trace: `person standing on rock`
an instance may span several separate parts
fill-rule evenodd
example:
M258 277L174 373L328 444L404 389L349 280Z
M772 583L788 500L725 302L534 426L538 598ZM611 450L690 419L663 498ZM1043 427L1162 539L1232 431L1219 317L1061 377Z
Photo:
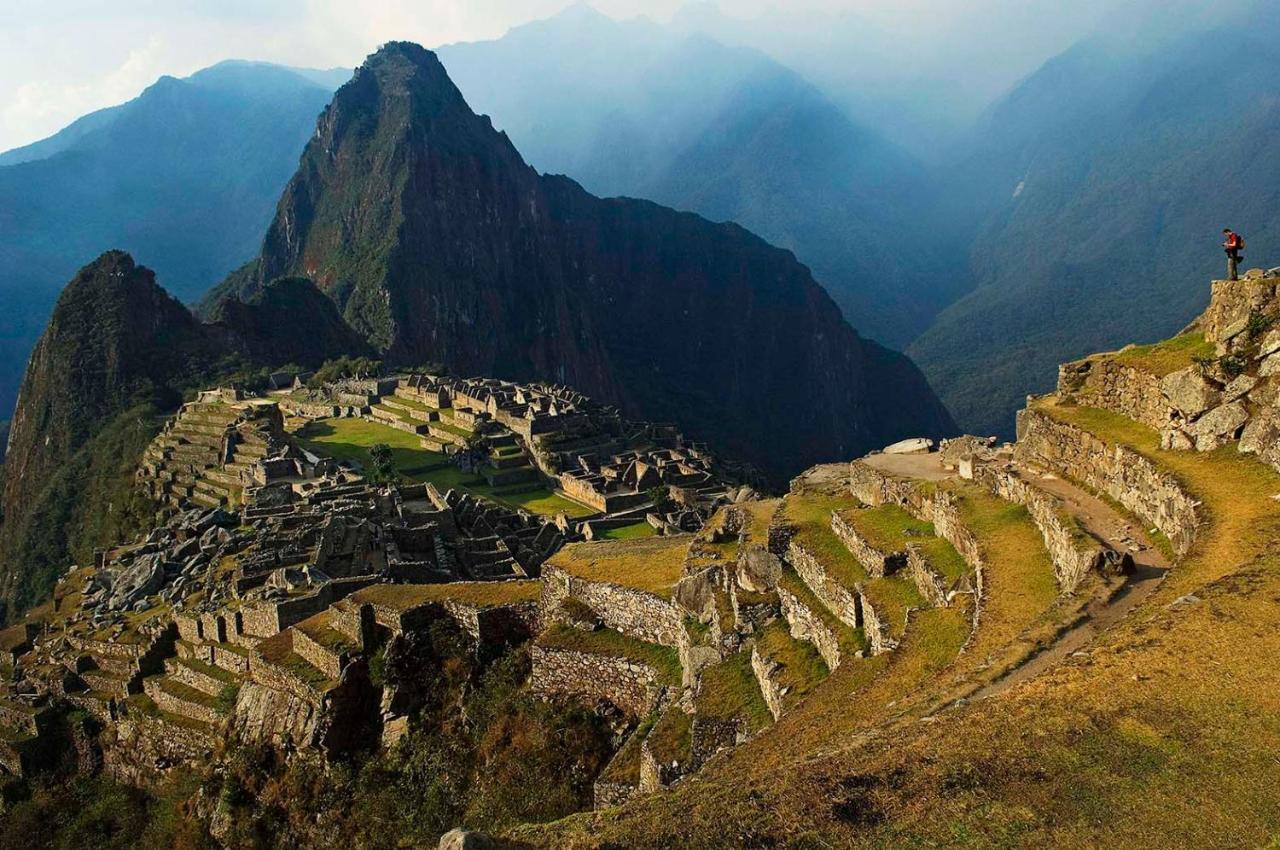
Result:
M1238 280L1238 268L1241 257L1241 252L1245 247L1245 241L1241 236L1229 228L1224 228L1225 241L1223 245L1228 261L1228 279L1232 281Z

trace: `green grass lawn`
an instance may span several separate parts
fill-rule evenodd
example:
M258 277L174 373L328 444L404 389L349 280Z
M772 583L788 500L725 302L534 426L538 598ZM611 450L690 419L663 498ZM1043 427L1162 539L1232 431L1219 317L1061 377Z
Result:
M416 482L429 482L442 490L457 489L510 506L549 516L562 512L572 517L588 516L595 511L542 486L492 487L483 479L460 470L446 455L423 448L418 436L380 423L358 418L322 419L309 423L295 435L303 446L313 453L339 460L352 461L367 467L370 463L369 448L379 442L391 447L395 469L406 479Z
M1212 357L1216 354L1214 345L1206 341L1202 333L1193 333L1152 344L1137 346L1114 355L1116 362L1152 373L1162 377L1192 365L1197 357Z
M602 535L602 539L613 540L628 540L648 538L656 535L655 529L646 522L641 522L608 530Z

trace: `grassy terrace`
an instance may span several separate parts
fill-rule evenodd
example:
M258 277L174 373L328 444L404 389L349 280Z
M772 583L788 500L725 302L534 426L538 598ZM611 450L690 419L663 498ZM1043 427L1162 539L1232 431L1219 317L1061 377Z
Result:
M900 639L905 626L907 609L924 607L926 603L913 582L903 577L871 579L863 567L830 528L832 511L848 519L877 548L885 552L901 551L909 540L928 543L933 526L918 521L896 506L868 509L860 509L852 497L810 496L800 497L792 496L786 502L783 509L788 520L798 527L795 539L820 561L833 579L849 589L859 584L868 600L888 626L890 636ZM959 569L960 565L948 561L948 569ZM946 551L934 543L929 550Z
M852 496L806 496L790 496L783 505L783 515L786 522L795 527L796 532L792 540L812 554L825 567L832 579L849 588L866 581L868 577L864 568L831 529L831 516L833 511L847 511L858 506Z
M681 577L684 558L691 539L687 536L671 536L636 540L570 544L552 557L548 563L578 577L596 581L607 582L648 592L669 599Z
M1214 345L1206 341L1202 333L1192 333L1153 344L1138 346L1117 353L1111 356L1117 363L1154 374L1161 377L1193 365L1197 357L1213 357L1216 353Z
M602 539L609 540L635 540L648 538L656 536L656 530L646 522L641 522L608 530L602 535Z
M510 506L549 516L564 512L571 517L589 516L594 511L543 486L525 484L507 487L492 487L483 478L463 472L446 455L423 448L419 436L379 423L359 418L339 418L310 422L295 435L303 446L315 454L340 460L355 462L366 468L370 465L369 447L382 442L391 448L396 471L406 479L416 482L430 482L442 490L457 489Z
M398 609L402 611L430 602L450 600L479 607L490 607L538 600L541 582L534 580L520 581L456 582L441 584L414 585L400 584L379 584L364 588L352 595L353 601Z
M682 761L688 758L691 748L691 737L692 717L677 706L673 706L666 711L654 726L649 735L646 742L659 764Z
M350 638L332 627L332 613L327 609L301 621L293 627L307 636L318 644L335 653L349 652L353 649Z
M699 690L694 702L698 716L715 719L741 719L749 732L753 733L771 724L774 720L764 700L751 667L750 652L740 651L719 664L705 670L701 673Z
M811 643L791 637L788 625L780 619L770 623L759 632L755 642L761 656L780 665L776 679L789 690L784 699L789 707L811 691L830 674L827 666Z
M317 692L322 692L336 686L337 682L329 678L292 650L292 638L287 630L258 642L256 649L258 655L266 662L287 671Z
M1136 612L1095 640L1082 657L1072 658L1036 680L975 704L940 713L932 722L886 728L867 744L848 743L863 714L912 651L912 641L934 630L920 628L923 616L948 614L947 610L919 612L902 651L883 657L884 673L859 693L841 688L845 666L772 731L705 770L699 782L636 803L609 818L582 817L526 832L530 839L557 846L713 847L729 821L754 835L761 846L784 846L802 834L813 847L1273 847L1280 830L1280 797L1275 790L1275 752L1280 751L1280 632L1275 626L1280 586L1280 513L1272 496L1280 492L1280 474L1229 446L1211 453L1161 452L1150 430L1108 412L1040 403L1035 407L1110 442L1130 445L1176 476L1201 501L1210 520L1191 552ZM814 809L815 794L869 806L875 818L839 819L837 807ZM759 799L744 801L735 789L759 788ZM859 778L867 793L849 792L849 778ZM825 754L805 759L815 746L830 746ZM1190 592L1196 598L1170 604Z
M839 511L840 517L846 521L873 547L884 553L904 551L908 542L917 542L934 534L933 524L915 519L904 509L896 505L885 505L872 508L853 508Z
M599 781L638 784L640 771L642 743L654 724L653 716L645 719L629 737L601 775Z
M817 616L826 628L837 636L842 652L842 659L860 650L868 650L869 646L862 630L852 628L834 615L816 596L811 589L794 571L789 565L784 565L779 577L778 585L780 589L788 591Z
M987 561L985 594L980 628L966 655L975 663L980 663L997 650L1008 645L1025 631L1043 622L1059 596L1054 569L1040 533L1024 507L1003 501L977 485L954 482L951 487L959 498L962 517L981 545Z
M750 502L743 506L747 515L747 541L767 546L769 526L781 503L781 499L770 499Z
M1174 598L1205 581L1216 579L1236 569L1245 553L1251 557L1264 550L1269 543L1280 538L1280 509L1271 497L1280 493L1280 474L1252 456L1240 454L1233 443L1209 453L1161 451L1158 435L1153 429L1106 410L1058 405L1051 400L1040 400L1034 409L1083 429L1112 444L1125 444L1173 475L1203 503L1203 509L1216 534L1201 536L1185 561L1172 571L1158 592L1161 597Z
M655 669L661 682L673 685L681 683L682 669L676 649L633 639L611 629L588 631L558 624L544 631L537 639L538 644L548 648L570 650L590 654L624 658L647 665Z
M129 696L125 702L130 713L135 713L152 718L161 719L170 724L194 730L205 731L209 729L208 724L195 719L161 710L149 696L140 693Z

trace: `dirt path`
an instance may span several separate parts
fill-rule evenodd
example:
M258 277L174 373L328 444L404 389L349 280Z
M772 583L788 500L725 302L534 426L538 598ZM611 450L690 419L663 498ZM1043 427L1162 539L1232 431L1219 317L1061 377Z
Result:
M1104 501L1055 476L1022 467L1018 472L1022 477L1063 500L1067 508L1086 531L1117 551L1127 551L1134 557L1135 568L1122 589L1108 600L1096 600L1087 607L1087 619L1062 635L1055 643L1003 677L974 694L973 699L989 697L1034 678L1090 643L1095 637L1126 616L1155 590L1171 565L1167 557L1152 544L1146 532L1132 523Z
M1057 476L1020 466L1016 472L1027 481L1059 498L1085 531L1114 550L1131 554L1136 567L1122 588L1108 599L1095 599L1086 609L1086 619L1064 633L1050 646L1004 676L974 694L972 699L989 697L1034 678L1086 646L1097 636L1125 617L1155 590L1171 565L1167 557L1154 546L1147 533L1102 499ZM937 481L955 477L955 473L943 469L939 453L898 455L880 454L864 458L862 462L885 473L925 481Z

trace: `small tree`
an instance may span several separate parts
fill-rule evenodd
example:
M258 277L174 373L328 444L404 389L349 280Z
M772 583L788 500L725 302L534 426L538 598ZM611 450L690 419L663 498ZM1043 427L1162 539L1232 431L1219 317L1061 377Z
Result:
M370 447L369 452L372 467L368 476L373 483L396 483L399 479L399 475L395 467L393 450L386 444L378 443Z
M646 496L653 502L655 513L665 513L670 511L674 506L674 501L671 497L669 490L666 486L655 486L647 491Z

